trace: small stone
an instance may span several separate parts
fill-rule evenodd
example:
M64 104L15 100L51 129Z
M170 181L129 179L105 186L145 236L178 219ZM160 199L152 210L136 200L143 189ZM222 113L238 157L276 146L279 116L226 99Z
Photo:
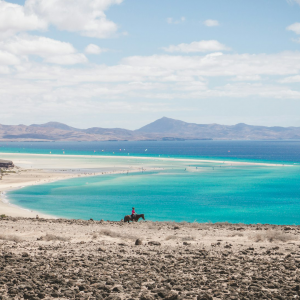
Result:
M118 292L119 293L123 292L123 290L122 286L118 285L120 286L116 286L111 290L114 292Z
M201 294L197 296L197 300L213 300L213 297L207 294Z
M162 244L159 242L155 241L152 241L148 242L148 245L153 246L154 245L155 246L159 246Z
M143 294L140 296L140 300L154 300L154 298L149 294Z
M135 242L135 245L142 245L142 240L141 239L137 239Z

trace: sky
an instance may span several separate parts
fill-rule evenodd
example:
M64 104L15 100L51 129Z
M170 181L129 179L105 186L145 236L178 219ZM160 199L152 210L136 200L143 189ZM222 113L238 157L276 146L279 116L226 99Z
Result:
M187 0L24 0L0 1L0 124L11 125L41 123L56 121L80 128L99 127L137 129L164 116L193 123L204 124L214 123L231 125L239 123L269 126L300 126L300 0Z

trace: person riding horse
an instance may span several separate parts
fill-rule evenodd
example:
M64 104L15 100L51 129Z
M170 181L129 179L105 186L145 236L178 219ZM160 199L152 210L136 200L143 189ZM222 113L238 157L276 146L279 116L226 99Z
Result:
M131 220L133 220L135 215L136 215L135 209L133 206L132 209Z

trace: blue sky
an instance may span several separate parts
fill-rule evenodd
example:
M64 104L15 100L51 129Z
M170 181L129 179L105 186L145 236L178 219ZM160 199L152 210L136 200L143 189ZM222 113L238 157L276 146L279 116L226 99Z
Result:
M95 126L104 127L120 127L135 129L164 116L196 123L236 124L241 122L258 125L300 126L300 0L264 0L260 1L232 0L190 1L168 0L152 1L130 0L44 0L0 1L0 120L0 124L27 124L57 121L83 128Z

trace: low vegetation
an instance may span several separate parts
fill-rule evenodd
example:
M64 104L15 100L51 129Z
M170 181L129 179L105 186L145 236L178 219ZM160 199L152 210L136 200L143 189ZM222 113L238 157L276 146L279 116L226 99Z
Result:
M170 235L166 237L165 240L173 240L179 238L175 235Z
M195 240L195 237L193 236L184 236L186 237L182 237L181 240L184 241L190 241Z
M12 241L18 243L16 242L21 242L22 240L21 238L15 235L8 235L0 234L0 240Z
M279 230L267 230L269 231L254 234L252 237L252 239L256 242L266 241L273 242L277 241L286 242L292 240L296 240L296 237L288 233L285 233Z
M59 236L52 234L47 233L46 236L44 236L43 235L42 240L47 241L69 241L70 239L71 238Z
M138 238L135 236L131 235L127 235L121 234L117 232L107 229L104 229L100 231L100 234L103 235L108 236L114 238L128 239L132 240L136 240Z

